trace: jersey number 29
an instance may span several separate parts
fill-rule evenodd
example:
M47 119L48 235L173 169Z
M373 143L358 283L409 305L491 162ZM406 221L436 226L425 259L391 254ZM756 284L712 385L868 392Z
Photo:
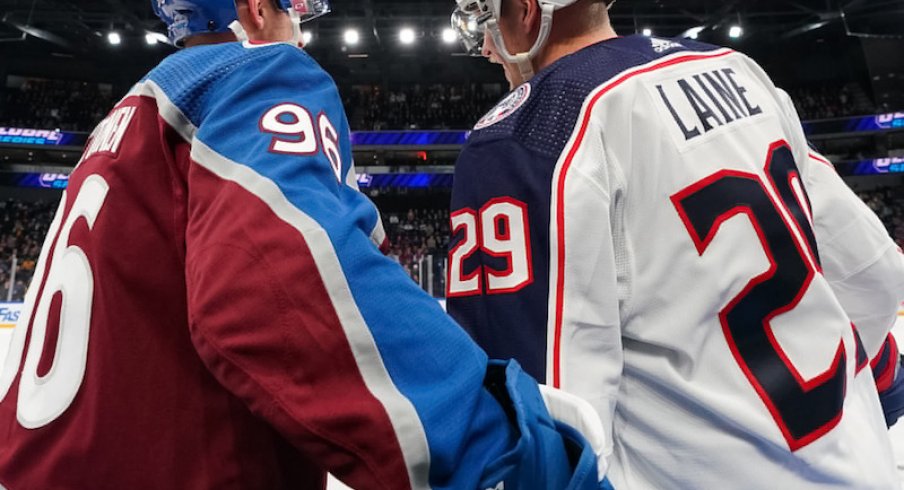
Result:
M499 198L489 201L478 213L468 208L450 214L452 235L463 234L461 241L450 250L447 286L447 297L460 297L480 294L484 291L488 294L504 294L519 291L533 282L531 250L527 208L527 204L511 198ZM488 266L479 266L469 273L465 273L465 260L481 249L488 256L504 261L505 269L495 269Z
M704 254L724 223L741 213L748 217L770 262L769 270L752 279L718 314L723 332L734 358L772 416L792 451L802 448L831 430L840 420L844 401L847 363L844 344L840 339L831 364L822 374L808 380L803 377L775 339L770 322L776 317L797 307L813 280L821 270L814 233L809 217L810 205L789 145L782 140L771 145L765 171L769 183L756 174L727 170L720 171L676 194L672 200L700 255ZM778 196L778 201L772 197L767 186Z

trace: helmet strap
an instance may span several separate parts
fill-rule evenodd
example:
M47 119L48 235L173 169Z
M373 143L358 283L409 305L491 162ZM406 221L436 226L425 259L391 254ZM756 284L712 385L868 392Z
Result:
M248 36L246 32L241 24L237 19L228 25L230 30L234 33L236 37L239 42L245 42L249 40Z
M541 2L541 20L540 29L536 41L532 47L528 52L513 54L508 50L503 36L499 27L497 19L494 17L487 21L487 28L490 33L502 59L508 63L516 65L522 77L523 82L529 81L535 74L535 70L533 66L533 61L539 54L547 42L552 28L555 6L553 5Z
M304 46L303 38L303 34L301 28L302 21L299 13L293 8L287 11L292 23L293 29L293 37L290 41L300 47Z

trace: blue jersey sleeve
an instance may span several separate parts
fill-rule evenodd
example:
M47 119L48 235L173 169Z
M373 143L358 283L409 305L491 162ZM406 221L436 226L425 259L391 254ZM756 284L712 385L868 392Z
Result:
M237 45L190 49L181 60L181 69L161 70L145 81L157 95L162 117L191 143L186 158L187 191L186 269L192 337L200 355L218 381L316 463L357 488L492 488L502 482L506 488L595 488L595 479L573 473L562 439L544 408L535 384L514 364L500 368L503 382L495 382L484 352L392 261L381 254L371 238L380 221L373 205L350 182L352 167L348 125L334 82L302 51L286 44L252 47ZM181 72L202 72L188 83Z

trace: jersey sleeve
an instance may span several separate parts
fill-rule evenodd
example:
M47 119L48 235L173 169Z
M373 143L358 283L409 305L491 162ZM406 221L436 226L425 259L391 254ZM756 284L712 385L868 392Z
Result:
M552 217L550 295L551 377L547 377L555 386L589 401L602 417L606 434L613 434L613 424L624 360L622 337L622 305L628 291L629 271L625 229L623 225L624 209L621 199L624 182L617 163L607 150L603 130L592 117L584 136L558 166ZM611 454L613 441L605 440L605 457Z
M617 162L607 147L604 132L596 117L587 117L584 134L557 165L553 182L550 242L550 289L548 329L550 349L547 383L587 400L601 416L605 433L603 459L609 458L613 450L613 424L624 363L622 336L622 307L628 296L630 260L627 252L623 200L624 177Z
M350 183L351 161L347 147L348 127L334 83L301 52L289 47L276 47L265 63L240 65L216 87L184 155L187 179L186 273L191 334L198 353L218 381L309 458L355 488L476 488L486 467L521 442L502 407L484 386L488 363L485 355L397 265L381 254L371 239L380 222L373 204Z
M815 234L824 274L841 304L858 329L868 354L872 359L878 354L895 322L898 309L904 297L904 257L878 217L850 188L840 177L831 162L810 148L790 97L785 92L780 92L796 156L811 203Z

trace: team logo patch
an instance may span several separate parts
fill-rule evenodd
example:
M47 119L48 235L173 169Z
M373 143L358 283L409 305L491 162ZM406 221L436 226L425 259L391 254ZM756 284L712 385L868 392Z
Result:
M680 43L664 39L652 38L651 40L652 46L655 52L659 54L663 53L670 50L680 48L684 48L684 46Z
M488 113L484 117L479 120L474 129L475 131L483 129L498 123L505 119L517 111L529 99L531 92L531 87L530 83L525 83L517 88L507 96L495 107Z

